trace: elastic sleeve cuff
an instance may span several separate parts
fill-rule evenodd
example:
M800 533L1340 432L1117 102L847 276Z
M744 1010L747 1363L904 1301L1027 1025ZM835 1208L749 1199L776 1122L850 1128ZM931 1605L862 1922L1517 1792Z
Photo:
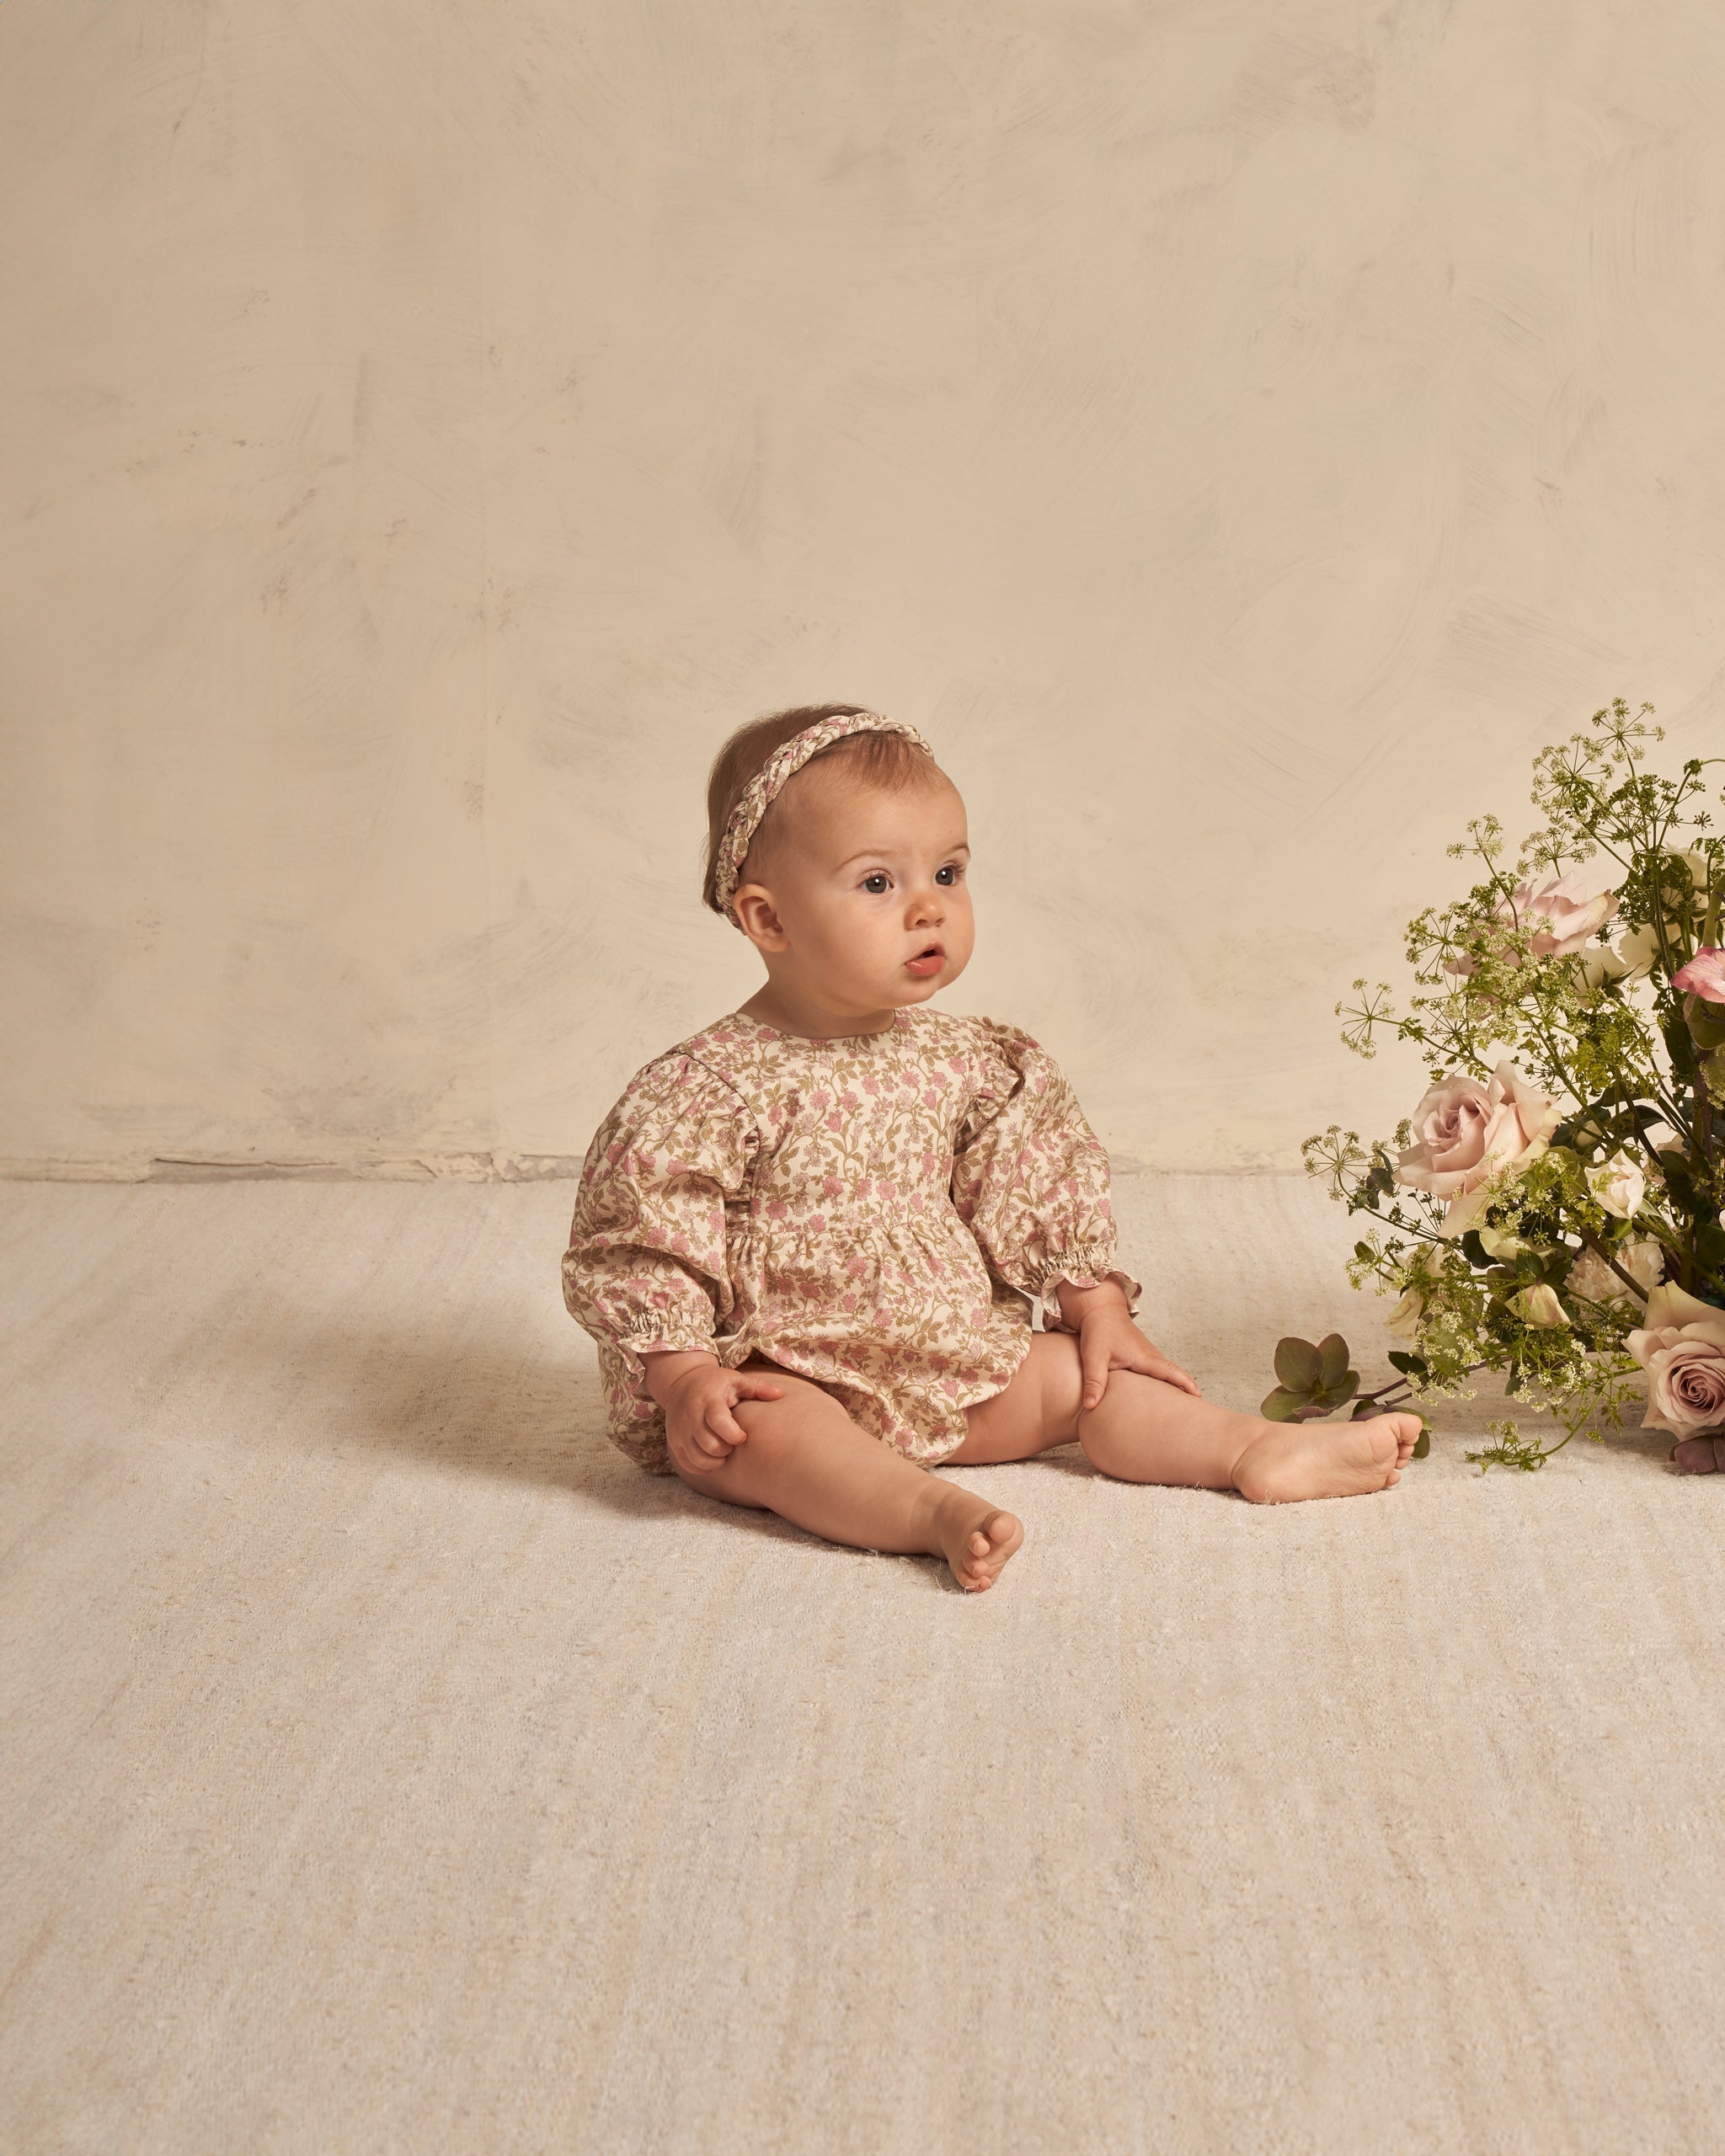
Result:
M1113 1248L1082 1250L1067 1254L1044 1279L1037 1293L1044 1331L1076 1333L1077 1328L1064 1321L1057 1292L1063 1280L1080 1289L1097 1286L1106 1278L1119 1282L1126 1295L1129 1316L1136 1317L1143 1294L1142 1284L1118 1265Z
M660 1319L640 1322L612 1337L616 1347L644 1375L644 1357L649 1353L706 1353L723 1359L722 1347L710 1330L703 1331L686 1322Z

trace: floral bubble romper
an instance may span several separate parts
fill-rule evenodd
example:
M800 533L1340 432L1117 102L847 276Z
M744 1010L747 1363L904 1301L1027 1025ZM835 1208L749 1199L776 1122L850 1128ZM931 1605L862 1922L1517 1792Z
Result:
M900 1009L883 1033L820 1039L787 1034L735 1011L638 1070L593 1138L585 1160L562 1274L565 1306L598 1343L611 1439L649 1472L671 1473L664 1413L645 1386L644 1353L705 1350L731 1369L761 1358L820 1384L859 1425L922 1465L937 1464L966 1438L965 1408L1002 1390L1029 1352L1032 1303L1040 1303L1045 1329L1063 1329L1056 1286L1119 1279L1135 1315L1142 1286L1119 1267L1107 1156L1055 1063L1026 1032L990 1020L924 1009Z

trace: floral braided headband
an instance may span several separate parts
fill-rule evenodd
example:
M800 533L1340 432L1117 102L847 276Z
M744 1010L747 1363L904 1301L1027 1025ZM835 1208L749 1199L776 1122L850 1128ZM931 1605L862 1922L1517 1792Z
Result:
M731 814L716 852L714 896L727 918L740 930L744 926L733 905L743 860L766 809L789 778L820 750L848 734L868 731L900 732L932 755L928 742L909 723L873 711L825 718L798 733L780 746L741 793Z

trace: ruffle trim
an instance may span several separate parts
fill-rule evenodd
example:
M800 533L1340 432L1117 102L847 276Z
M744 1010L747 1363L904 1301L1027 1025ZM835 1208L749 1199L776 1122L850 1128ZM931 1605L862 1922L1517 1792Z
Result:
M1065 1322L1058 1299L1058 1288L1064 1280L1078 1288L1095 1287L1108 1278L1119 1282L1126 1294L1129 1316L1136 1317L1143 1294L1142 1284L1118 1264L1114 1246L1092 1245L1066 1253L1040 1283L1035 1299L1041 1310L1044 1330L1074 1332L1078 1329Z
M723 1343L709 1331L703 1332L686 1325L644 1321L612 1337L617 1348L638 1358L649 1352L708 1353L722 1358Z

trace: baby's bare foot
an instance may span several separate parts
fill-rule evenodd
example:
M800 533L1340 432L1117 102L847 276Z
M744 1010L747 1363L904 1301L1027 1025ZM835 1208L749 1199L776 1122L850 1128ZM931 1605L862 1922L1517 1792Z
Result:
M1397 1484L1421 1431L1419 1417L1407 1413L1390 1413L1358 1422L1290 1423L1264 1422L1235 1463L1234 1486L1253 1502L1279 1502L1376 1492Z
M935 1519L935 1533L958 1584L968 1591L983 1591L992 1586L998 1573L1023 1541L1023 1525L1012 1514L991 1506L973 1493L953 1486L942 1486Z

